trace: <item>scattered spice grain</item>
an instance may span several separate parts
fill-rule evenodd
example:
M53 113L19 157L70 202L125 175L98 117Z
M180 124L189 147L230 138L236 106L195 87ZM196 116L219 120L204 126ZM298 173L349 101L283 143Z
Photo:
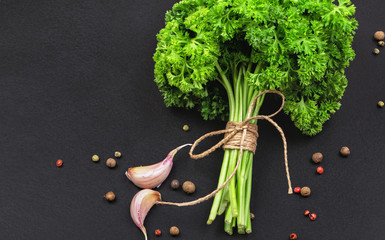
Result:
M117 151L114 153L114 155L116 158L120 158L122 156L121 152Z
M176 179L175 179L171 181L171 185L170 183L172 189L175 190L179 188L180 184L178 180Z
M374 34L374 38L379 41L380 41L384 40L385 36L385 33L382 31L376 31Z
M189 131L189 126L188 125L184 125L182 129L184 130L182 131Z
M350 154L350 149L348 147L344 146L343 146L340 151L340 154L345 157L349 156Z
M311 213L309 216L309 217L311 221L315 221L317 217L318 216L314 213Z
M115 194L111 191L109 192L107 192L104 196L106 200L110 201L110 202L115 200Z
M291 233L293 234L290 234L289 239L292 240L296 240L298 238L296 234L295 233Z
M300 192L303 197L308 197L311 193L311 189L309 187L305 186L304 188L303 186Z
M99 160L99 156L97 155L93 155L92 158L93 163L94 162L98 162Z
M317 152L312 155L312 159L314 163L320 163L323 159L323 154L319 152Z
M116 165L117 164L115 159L111 158L108 158L106 162L106 165L110 168L114 168Z
M183 190L188 194L191 194L195 192L195 184L193 182L189 181L185 181L182 186Z
M161 230L160 229L156 229L155 232L156 237L157 236L161 236Z
M180 231L178 227L174 226L173 225L170 229L170 235L175 236L179 235Z
M58 167L61 167L63 165L63 161L60 159L58 159L56 163L57 168Z

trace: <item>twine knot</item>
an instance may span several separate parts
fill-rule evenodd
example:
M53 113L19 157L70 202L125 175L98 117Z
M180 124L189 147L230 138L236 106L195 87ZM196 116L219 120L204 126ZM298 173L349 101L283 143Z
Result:
M246 130L246 134L244 138L244 141L242 146L243 150L247 150L254 153L255 155L255 151L257 146L258 130L258 126L255 124L248 122L235 122L229 121L226 125L226 130L231 131L224 134L225 138L233 132L235 131L235 133L228 141L224 143L222 148L225 149L241 149L241 143L243 132L243 130Z

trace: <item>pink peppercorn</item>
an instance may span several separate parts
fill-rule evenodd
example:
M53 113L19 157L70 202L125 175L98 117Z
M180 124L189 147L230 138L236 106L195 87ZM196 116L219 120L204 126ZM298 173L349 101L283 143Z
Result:
M296 240L297 239L297 235L295 233L291 233L293 234L290 234L289 239L292 240Z
M311 221L315 221L317 217L318 216L314 213L311 213L309 216L309 217Z
M294 190L295 193L300 193L301 189L300 187L295 187Z
M60 159L58 159L56 163L57 167L61 167L63 165L63 161Z
M161 234L161 230L157 229L155 231L155 235L158 236L162 235Z

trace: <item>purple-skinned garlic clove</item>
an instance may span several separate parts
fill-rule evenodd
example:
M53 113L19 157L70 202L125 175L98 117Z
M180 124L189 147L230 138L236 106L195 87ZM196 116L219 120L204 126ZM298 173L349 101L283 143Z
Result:
M137 226L142 231L144 235L146 240L147 240L147 236L146 229L144 225L144 221L148 212L153 206L156 202L161 200L161 195L159 192L149 189L144 189L140 191L133 197L133 198L131 202L130 209L131 216L134 222Z
M141 188L148 189L159 187L168 176L172 168L173 164L173 158L178 151L182 148L186 146L191 146L191 144L185 144L171 151L164 160L158 163L151 165L147 166L133 167L128 169L125 173L128 179L132 181L135 185Z

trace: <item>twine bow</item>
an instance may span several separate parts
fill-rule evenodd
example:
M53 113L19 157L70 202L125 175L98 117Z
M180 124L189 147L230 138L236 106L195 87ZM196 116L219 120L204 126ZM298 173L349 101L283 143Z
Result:
M189 206L198 204L205 201L209 199L225 187L235 174L237 171L240 164L242 158L243 150L245 150L245 141L247 132L251 130L250 121L257 119L263 119L269 121L278 131L281 135L283 143L284 149L284 157L287 181L288 181L288 195L293 193L289 171L288 161L287 154L287 144L285 136L283 131L279 125L273 120L271 118L277 114L282 110L284 106L285 98L283 94L279 91L273 90L265 90L257 95L253 100L249 107L247 118L242 122L238 123L235 127L227 128L223 130L215 131L205 134L195 141L190 150L189 154L191 158L195 159L199 159L205 157L220 147L220 146L225 145L225 148L238 148L238 146L233 146L231 145L226 147L226 143L227 143L238 133L242 130L242 136L240 140L239 148L240 150L237 163L231 175L227 178L225 182L212 192L205 196L192 201L179 203L160 201L156 204L180 206ZM273 93L279 95L282 99L282 103L280 107L277 111L272 114L268 115L259 115L251 117L255 103L259 97L267 93ZM196 147L200 142L209 137L221 134L225 134L225 137L220 141L209 149L199 154L193 154L193 152ZM255 146L256 148L256 141L258 136L258 132L254 132ZM252 133L250 137L253 135Z

